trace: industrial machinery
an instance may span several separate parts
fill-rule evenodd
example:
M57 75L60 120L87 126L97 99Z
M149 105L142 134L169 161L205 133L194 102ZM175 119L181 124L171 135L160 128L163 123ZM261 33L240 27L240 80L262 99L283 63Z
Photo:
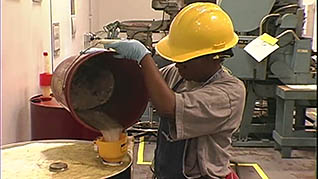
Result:
M297 0L219 0L217 3L228 13L233 22L235 30L239 37L238 45L233 49L234 55L231 59L225 61L223 65L231 70L233 74L243 80L246 86L247 92L246 104L240 128L234 136L233 146L275 146L284 150L283 156L290 156L291 147L297 147L316 146L316 132L307 134L305 123L307 119L305 114L308 107L317 107L316 96L316 88L308 90L295 90L290 85L301 85L305 87L312 84L315 88L317 79L316 66L317 62L313 57L316 52L312 52L312 39L303 37L302 34L305 17L304 10ZM162 18L162 20L150 21L132 21L116 22L106 25L104 28L108 38L117 38L120 32L126 33L128 38L138 39L153 51L153 56L159 67L166 65L166 62L156 55L153 48L155 43L152 39L153 33L160 33L164 35L169 29L169 25L175 14L184 6L190 3L199 1L188 1L152 0L152 8L156 10L161 10L171 16L168 19ZM278 40L277 45L280 47L260 62L257 61L243 49L245 46L264 33L268 34L274 37ZM89 39L93 40L97 38L92 36ZM283 135L284 131L288 131L286 135Z
M306 117L305 114L307 107L313 107L317 106L315 94L310 98L297 98L297 103L284 111L279 111L281 105L277 100L278 86L283 85L316 85L317 76L316 69L316 62L312 57L312 48L311 39L302 37L303 24L305 20L303 7L302 9L297 0L287 0L247 1L249 0L240 1L222 0L219 5L229 14L233 21L235 30L239 35L239 43L234 49L234 58L224 61L224 65L230 69L234 75L245 81L247 91L247 95L245 108L241 125L233 145L240 146L272 146L276 143L273 139L273 132L282 121L282 128L292 131L288 137L293 137L292 144L287 145L301 147L304 139L305 135L291 134L298 131L292 124L287 124L285 120L278 117L278 113L293 113L288 118L294 118L293 114L296 112L300 119L302 124L302 133L306 133L304 127ZM261 34L266 33L278 39L277 43L279 48L262 61L258 62L252 57L244 51L244 47ZM309 146L315 146L315 135L310 134L310 139L313 143ZM307 91L298 91L297 95L302 95L306 96ZM290 156L290 148L282 155ZM253 14L253 18L247 17Z

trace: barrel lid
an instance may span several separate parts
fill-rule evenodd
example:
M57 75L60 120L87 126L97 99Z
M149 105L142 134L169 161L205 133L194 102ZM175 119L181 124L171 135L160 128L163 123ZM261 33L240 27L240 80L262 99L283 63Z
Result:
M64 109L63 106L60 105L60 103L58 103L54 97L49 98L49 100L48 100L41 95L34 95L36 96L32 96L30 99L31 104L34 105L44 107L56 108L60 109Z
M3 178L54 178L58 179L71 178L84 178L88 176L91 178L108 178L116 175L128 169L132 163L132 157L128 154L124 157L122 166L108 166L103 164L98 157L98 153L94 149L94 145L91 141L71 140L44 140L42 141L38 141L19 143L1 146L2 154L2 159L1 174ZM54 164L53 168L64 168L61 170L52 170L52 164Z

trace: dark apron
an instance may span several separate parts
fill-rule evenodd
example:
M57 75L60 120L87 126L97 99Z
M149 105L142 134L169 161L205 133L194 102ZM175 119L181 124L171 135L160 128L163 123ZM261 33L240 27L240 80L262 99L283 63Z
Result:
M155 174L158 179L185 179L184 175L183 174L183 156L185 144L186 140L174 141L170 140L168 119L160 118L160 123L158 131L157 142L157 144L155 152ZM175 86L174 86L173 90L174 92L183 81L181 78L180 82L179 80Z
M161 119L158 131L157 146L155 152L155 164L154 168L155 170L155 174L158 179L185 179L183 172L183 164L184 152L186 140L182 140L173 142L170 138L169 132L169 128L168 119ZM224 72L223 68L220 69L203 84L204 85L216 79L220 73ZM172 89L174 92L180 85L184 80L180 79ZM201 177L198 179L205 179L209 177Z

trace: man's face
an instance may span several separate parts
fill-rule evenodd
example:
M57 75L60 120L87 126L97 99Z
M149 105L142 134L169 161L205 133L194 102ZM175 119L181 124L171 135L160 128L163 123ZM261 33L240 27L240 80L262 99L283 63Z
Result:
M205 72L207 67L206 65L207 61L206 57L199 57L185 62L177 63L176 62L176 66L177 68L179 73L184 79L192 81L201 82L205 80Z

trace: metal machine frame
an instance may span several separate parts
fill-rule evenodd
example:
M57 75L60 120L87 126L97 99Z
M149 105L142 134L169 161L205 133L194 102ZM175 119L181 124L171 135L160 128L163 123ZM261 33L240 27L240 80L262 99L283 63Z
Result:
M316 61L312 60L311 39L302 37L302 29L304 18L304 14L303 10L297 3L297 1L280 1L268 0L261 3L266 3L269 13L259 20L259 24L247 24L244 26L240 25L236 29L239 36L239 43L234 49L234 57L224 62L224 65L230 69L234 75L238 77L244 81L247 89L247 95L245 108L240 128L236 134L233 144L235 146L249 146L268 147L273 146L278 143L273 138L273 132L277 123L282 120L280 112L276 110L278 103L278 97L276 93L278 85L307 85L311 84L316 85L317 76L316 71ZM244 47L254 39L263 33L267 33L277 38L280 48L271 54L262 62L258 62L252 57L244 51ZM227 0L223 8L235 19L240 19L240 12L230 8L235 6L235 1ZM294 139L295 146L302 146L302 138L299 137ZM289 106L287 110L293 113L297 109L293 106ZM307 94L307 91L297 91L300 96ZM287 124L281 128L288 128L292 124ZM243 9L248 15L248 9ZM312 107L312 103L306 107ZM248 2L248 0L239 2ZM287 156L286 151L284 156ZM253 3L260 3L255 1ZM309 100L304 98L303 100Z

